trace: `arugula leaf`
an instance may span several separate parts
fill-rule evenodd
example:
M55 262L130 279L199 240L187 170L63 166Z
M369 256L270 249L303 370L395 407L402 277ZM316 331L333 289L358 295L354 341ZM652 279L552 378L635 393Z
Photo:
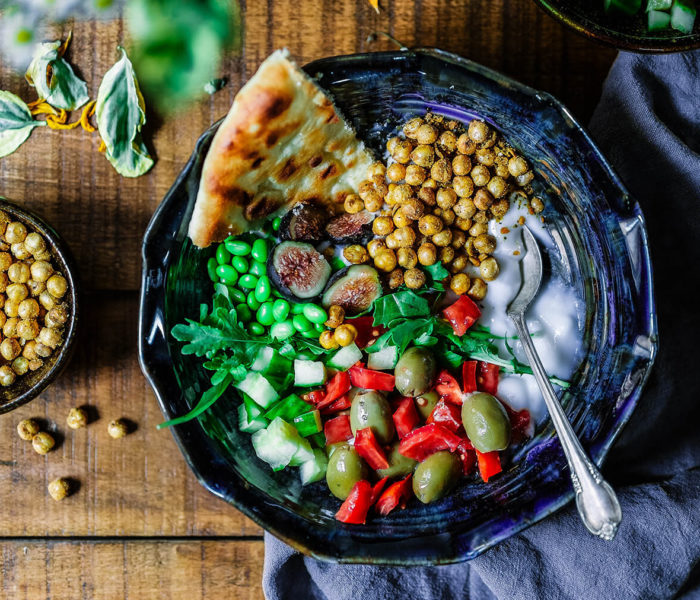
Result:
M374 301L373 306L373 312L374 316L373 325L378 326L392 327L394 323L397 319L415 317L425 317L430 316L430 307L428 301L411 290L408 290L382 296Z
M42 121L35 121L27 105L18 96L6 91L0 91L0 158L8 155L15 151L21 144L25 142L35 127L47 125Z
M70 111L84 105L89 99L87 84L75 74L71 66L62 56L65 49L70 40L70 35L65 45L60 41L41 43L37 45L31 62L25 74L26 81L36 88L38 96L53 107Z
M423 266L423 270L427 271L434 283L435 282L440 282L446 278L450 275L449 271L444 267L441 261L437 261L433 264L428 266Z
M427 318L420 318L395 320L393 326L376 340L375 343L365 349L366 353L374 353L383 349L388 346L396 346L400 356L412 342L413 344L423 336L430 336L433 331L435 324L435 319L431 317Z
M203 393L198 403L186 414L163 423L158 424L156 429L161 429L175 425L181 424L191 420L197 417L210 408L223 394L233 381L233 376L227 375L218 383Z

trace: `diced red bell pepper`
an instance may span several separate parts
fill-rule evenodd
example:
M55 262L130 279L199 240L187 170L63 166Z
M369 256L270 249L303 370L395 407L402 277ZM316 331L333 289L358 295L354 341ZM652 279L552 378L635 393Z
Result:
M321 410L351 390L351 385L350 376L347 371L340 371L333 376L327 383L324 399L317 404L317 409Z
M450 373L444 370L439 373L436 381L436 385L435 389L439 396L447 401L457 405L461 405L463 401L463 394L457 381Z
M470 360L464 362L462 367L463 387L463 391L466 393L471 393L477 391L477 382L476 377L478 361Z
M373 506L380 496L389 478L388 477L384 477L377 482L372 488L372 493L370 501Z
M401 399L396 410L393 414L393 420L399 439L402 439L416 427L420 421L413 398L409 397L405 397Z
M500 368L498 365L479 361L477 372L477 389L495 396L497 394Z
M442 311L443 315L451 324L455 334L460 337L464 335L469 328L480 318L481 312L478 306L466 295L461 295L456 302Z
M475 450L469 440L464 438L456 450L462 463L463 473L466 476L470 475L473 471L477 463L477 459Z
M352 385L360 388L367 389L385 391L393 391L395 386L395 377L391 374L355 366L353 366L348 371Z
M437 423L445 427L455 434L462 424L461 413L460 407L452 403L448 403L444 399L440 399L426 421L426 423Z
M371 506L372 492L372 486L367 480L360 480L354 486L334 517L341 522L352 524L364 524L366 521L367 514Z
M354 443L355 449L360 456L364 459L371 468L375 470L388 468L389 464L385 454L378 442L371 427L367 427L356 431Z
M530 413L526 408L518 411L513 410L509 405L501 401L509 417L511 428L511 443L516 444L526 439L531 417Z
M482 453L475 449L480 474L484 482L486 482L493 476L501 472L502 470L499 453L498 451L493 451L485 453Z
M325 390L315 390L308 393L309 400L312 404L317 405L322 402L325 397Z
M357 335L354 341L359 348L365 348L370 342L383 334L386 330L386 328L382 326L373 326L373 316L366 316L358 317L346 320L346 323L351 324L357 329Z
M412 494L411 473L402 480L392 483L383 493L376 503L375 507L378 513L383 516L387 515L398 506L403 509L410 498Z
M326 440L326 445L330 445L339 442L345 441L353 437L350 421L348 415L342 415L328 420L324 425L324 432Z
M399 453L420 462L432 454L439 451L447 449L453 452L457 449L462 439L445 427L436 423L433 423L419 428L415 429L405 437L401 441L399 445Z
M345 394L333 402L329 405L321 408L321 414L326 415L330 414L351 408L351 402L348 394Z

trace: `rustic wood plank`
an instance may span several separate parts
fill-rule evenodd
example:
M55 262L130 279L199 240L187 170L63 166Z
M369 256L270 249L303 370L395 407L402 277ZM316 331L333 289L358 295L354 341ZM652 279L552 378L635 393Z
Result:
M117 598L125 600L158 600L231 598L238 600L258 600L263 597L260 584L263 560L263 544L261 540L209 541L205 540L141 541L75 541L1 540L0 545L0 562L2 566L2 578L0 582L0 597L15 600L113 600Z
M35 401L13 412L0 416L0 536L72 536L259 535L261 530L234 508L210 494L195 480L168 431L156 431L155 426L163 419L156 400L140 370L136 357L137 303L136 292L117 294L100 293L86 295L83 327L74 358L64 374ZM18 422L27 417L40 418L49 430L57 431L58 446L46 456L35 454L30 443L19 439L15 429ZM74 431L66 426L65 419L70 407L89 405L100 417L85 429ZM46 490L47 483L57 476L72 477L79 485L77 492L60 503L50 498ZM116 417L129 418L138 428L125 438L116 441L107 435L107 422Z
M147 130L159 162L151 173L134 181L118 177L104 158L96 152L99 137L76 130L64 132L37 130L17 153L0 161L0 193L39 211L66 237L76 255L85 284L92 289L138 289L140 273L140 241L151 214L187 160L198 136L227 110L236 91L275 47L287 46L301 64L328 55L392 48L392 44L382 38L368 45L366 36L375 31L387 31L408 46L438 46L499 70L561 98L585 122L591 114L614 52L564 29L537 9L534 2L505 0L383 0L383 10L378 16L366 0L276 0L262 3L249 0L245 4L245 40L240 54L230 55L222 62L221 73L231 79L224 91L193 103L189 109L164 121L151 115ZM73 25L74 39L70 56L95 96L101 77L115 59L115 47L125 36L122 22L79 22ZM34 96L20 75L13 73L0 61L0 88L14 91L27 100Z

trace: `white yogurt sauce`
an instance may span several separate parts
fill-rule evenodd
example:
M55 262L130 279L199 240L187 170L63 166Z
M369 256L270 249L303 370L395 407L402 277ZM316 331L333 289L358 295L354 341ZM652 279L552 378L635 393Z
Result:
M572 288L553 275L549 280L545 279L535 300L526 314L526 320L536 348L547 372L565 380L570 378L582 358L583 303ZM526 224L538 240L542 250L553 247L553 241L537 215L529 215L526 207L511 203L511 208L501 222L490 221L489 231L497 240L497 248L494 255L500 265L500 273L494 281L488 283L488 291L485 299L481 304L482 316L479 322L496 335L516 337L515 327L506 314L506 308L519 289L521 280L519 263L525 253L518 221L522 215L526 218ZM498 389L498 396L516 410L527 408L535 422L541 421L548 413L534 376L528 375L502 374ZM508 341L518 360L528 364L521 344L518 339ZM502 357L509 357L504 344L500 342ZM510 229L508 233L500 233L503 227ZM470 274L478 276L477 269Z

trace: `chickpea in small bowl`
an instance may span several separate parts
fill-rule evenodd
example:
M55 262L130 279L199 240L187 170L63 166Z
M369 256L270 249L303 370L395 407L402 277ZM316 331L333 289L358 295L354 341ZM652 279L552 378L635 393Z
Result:
M68 361L75 337L78 307L75 268L71 257L63 241L51 227L34 214L5 199L0 196L0 413L7 412L33 399L55 379Z

